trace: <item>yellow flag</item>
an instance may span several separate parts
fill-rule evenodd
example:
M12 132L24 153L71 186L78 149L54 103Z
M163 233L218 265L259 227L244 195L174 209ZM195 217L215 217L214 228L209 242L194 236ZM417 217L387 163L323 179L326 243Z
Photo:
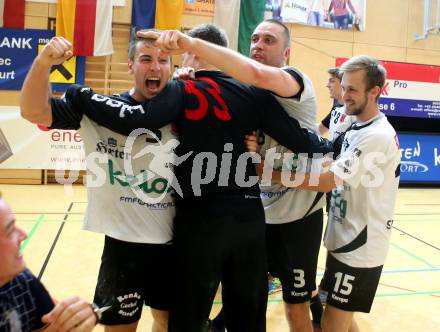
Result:
M73 44L74 38L75 13L76 9L76 0L58 0L57 6L56 23L56 35L65 37L68 40Z
M182 25L182 19L184 4L184 0L156 0L155 28L163 30L168 29L181 29Z

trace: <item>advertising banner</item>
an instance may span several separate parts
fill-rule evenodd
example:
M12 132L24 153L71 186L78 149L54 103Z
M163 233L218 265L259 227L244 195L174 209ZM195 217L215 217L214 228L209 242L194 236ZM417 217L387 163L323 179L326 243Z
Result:
M383 61L381 62L387 71L387 80L383 88L379 102L380 110L385 114L391 116L440 119L440 66L414 64L395 62ZM337 58L336 65L339 66L348 59L345 58Z
M418 134L408 134L398 133L401 152L401 164L400 168L401 172L401 183L436 183L440 184L440 135Z
M54 30L48 30L26 29L24 30L16 29L0 28L0 90L21 90L22 85L26 75L34 59L44 46L54 35ZM53 91L65 91L71 83L84 84L85 66L85 57L73 57L62 64L52 67L50 79Z
M189 14L201 16L214 16L214 14L215 0L185 0L184 3L184 12L185 14ZM222 0L217 0L220 1Z
M0 106L0 169L52 169L81 170L85 169L85 155L81 137L76 131L70 130L54 130L48 131L28 122L21 117L19 108L12 106Z
M307 25L333 29L365 31L366 13L366 0L266 0L266 18L273 18L286 23L298 23Z

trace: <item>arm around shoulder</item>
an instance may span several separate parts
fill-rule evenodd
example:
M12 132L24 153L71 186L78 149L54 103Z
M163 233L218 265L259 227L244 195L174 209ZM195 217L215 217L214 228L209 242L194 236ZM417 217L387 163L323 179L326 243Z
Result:
M282 97L291 97L297 95L301 89L301 85L296 78L281 68L268 66L260 63L256 62L257 66L254 70L254 81L253 85L270 91Z
M188 45L188 50L196 54L232 77L244 83L268 90L283 97L290 97L295 95L300 91L301 87L295 78L281 68L269 66L258 62L252 59L248 58L233 50L223 47L198 39L192 39L192 42Z

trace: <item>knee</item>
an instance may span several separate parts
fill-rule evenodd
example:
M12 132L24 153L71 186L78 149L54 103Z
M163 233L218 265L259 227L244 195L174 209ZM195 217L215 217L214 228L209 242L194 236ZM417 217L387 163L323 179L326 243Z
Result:
M309 307L308 302L304 302L306 303L288 304L286 302L285 309L286 315L288 320L291 321L296 321L301 317L305 316L309 317Z
M167 311L162 311L151 309L153 319L153 323L156 327L164 330L165 332L168 327L169 312Z

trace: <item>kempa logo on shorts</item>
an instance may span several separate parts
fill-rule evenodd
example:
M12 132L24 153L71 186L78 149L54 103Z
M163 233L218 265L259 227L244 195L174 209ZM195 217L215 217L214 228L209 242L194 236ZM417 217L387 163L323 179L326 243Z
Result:
M332 299L333 299L341 303L348 303L348 299L340 297L334 294L331 295Z
M302 297L308 295L308 292L307 291L301 292L291 291L291 296L300 297Z

